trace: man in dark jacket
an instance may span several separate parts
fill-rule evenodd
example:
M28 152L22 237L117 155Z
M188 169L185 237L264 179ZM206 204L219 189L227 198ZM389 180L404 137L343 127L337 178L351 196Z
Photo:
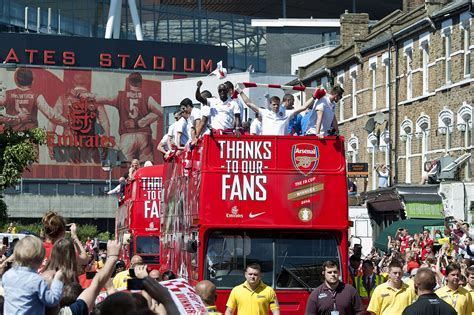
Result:
M434 272L429 268L420 268L417 273L414 280L415 290L417 291L418 299L416 302L409 306L404 310L403 315L456 315L457 313L453 307L440 298L433 292L436 285L436 278Z

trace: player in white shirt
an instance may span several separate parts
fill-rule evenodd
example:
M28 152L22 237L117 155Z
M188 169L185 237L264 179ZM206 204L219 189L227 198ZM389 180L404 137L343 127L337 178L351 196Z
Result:
M296 110L280 110L280 98L276 96L270 97L270 102L271 110L260 108L253 104L248 97L242 90L242 86L238 84L236 89L240 94L245 104L255 112L262 116L262 135L287 135L289 120L296 115L309 108L314 101L314 98L309 98L304 105L300 108Z
M186 110L181 112L181 117L177 122L174 128L174 141L176 146L178 150L183 150L185 149L185 145L187 144L189 140L188 127L188 122L189 114Z
M244 105L241 99L238 98L238 94L234 87L233 83L229 81L224 82L228 90L228 95L239 105L241 122L245 121L246 117L244 109ZM241 126L240 124L239 128Z
M166 159L168 156L170 152L170 149L168 145L168 138L169 140L168 134L164 134L164 135L158 144L157 149L158 151L162 153L164 158Z
M174 122L169 126L167 134L168 138L167 139L168 143L168 147L169 147L171 151L174 147L174 138L175 134L174 129L177 123L181 117L181 112L182 111L178 110L174 112L174 116L175 122Z
M203 113L202 115L201 124L206 125L210 117L211 129L218 130L224 132L229 132L233 129L236 135L240 135L240 131L236 127L240 126L240 109L237 103L229 97L227 88L224 84L220 84L218 87L219 98L206 98L201 95L200 88L202 85L202 81L197 81L197 88L195 96L198 101L205 105L209 105L209 113Z
M189 98L184 98L180 103L180 107L181 111L185 111L189 114L187 127L188 125L188 134L190 137L190 141L194 142L196 139L196 129L199 124L201 120L201 112L199 108L195 107L194 106L192 102Z
M340 101L344 92L344 90L339 86L334 86L332 89L330 94L325 96L319 99L314 105L311 114L309 124L308 123L309 128L306 132L306 135L311 135L326 136L330 135L331 130L337 133L339 132L337 120L335 116L335 109L336 103Z
M196 125L196 139L191 143L194 145L196 144L198 139L202 136L208 134L210 134L210 127L209 129L211 119L210 114L210 107L207 105L202 104L201 107L200 112L201 114L200 119L200 123ZM205 90L200 93L202 97L207 99L212 98L212 94L207 90ZM202 123L202 121L203 117L207 117L206 123Z
M253 135L261 135L262 133L262 119L261 115L257 113L256 116L256 117L252 122L250 128L250 134Z

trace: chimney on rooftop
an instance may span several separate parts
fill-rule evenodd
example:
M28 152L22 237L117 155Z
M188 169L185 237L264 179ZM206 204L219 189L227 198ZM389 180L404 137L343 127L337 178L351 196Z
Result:
M342 47L347 47L353 44L355 40L360 40L365 38L368 34L369 15L366 13L350 13L346 10L344 14L341 15L340 20L340 39Z

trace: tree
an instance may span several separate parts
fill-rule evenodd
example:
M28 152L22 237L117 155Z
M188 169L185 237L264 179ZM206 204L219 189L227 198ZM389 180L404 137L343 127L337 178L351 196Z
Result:
M13 131L7 127L0 135L0 192L16 184L21 177L24 171L37 160L38 146L46 143L47 134L44 129L38 128L22 131Z

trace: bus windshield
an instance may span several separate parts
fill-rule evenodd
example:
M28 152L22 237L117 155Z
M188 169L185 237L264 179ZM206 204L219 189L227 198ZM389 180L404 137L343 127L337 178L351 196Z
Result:
M160 251L160 248L159 237L155 236L137 236L136 239L136 254L138 254L143 255L141 254L150 255L159 255Z
M323 262L327 260L333 260L340 264L339 244L333 232L290 232L261 230L257 231L248 230L246 231L215 231L211 234L206 247L206 278L214 283L221 289L231 288L245 281L244 270L245 266L251 263L259 263L262 268L262 279L264 283L278 289L308 289L317 287L324 281L321 267Z

